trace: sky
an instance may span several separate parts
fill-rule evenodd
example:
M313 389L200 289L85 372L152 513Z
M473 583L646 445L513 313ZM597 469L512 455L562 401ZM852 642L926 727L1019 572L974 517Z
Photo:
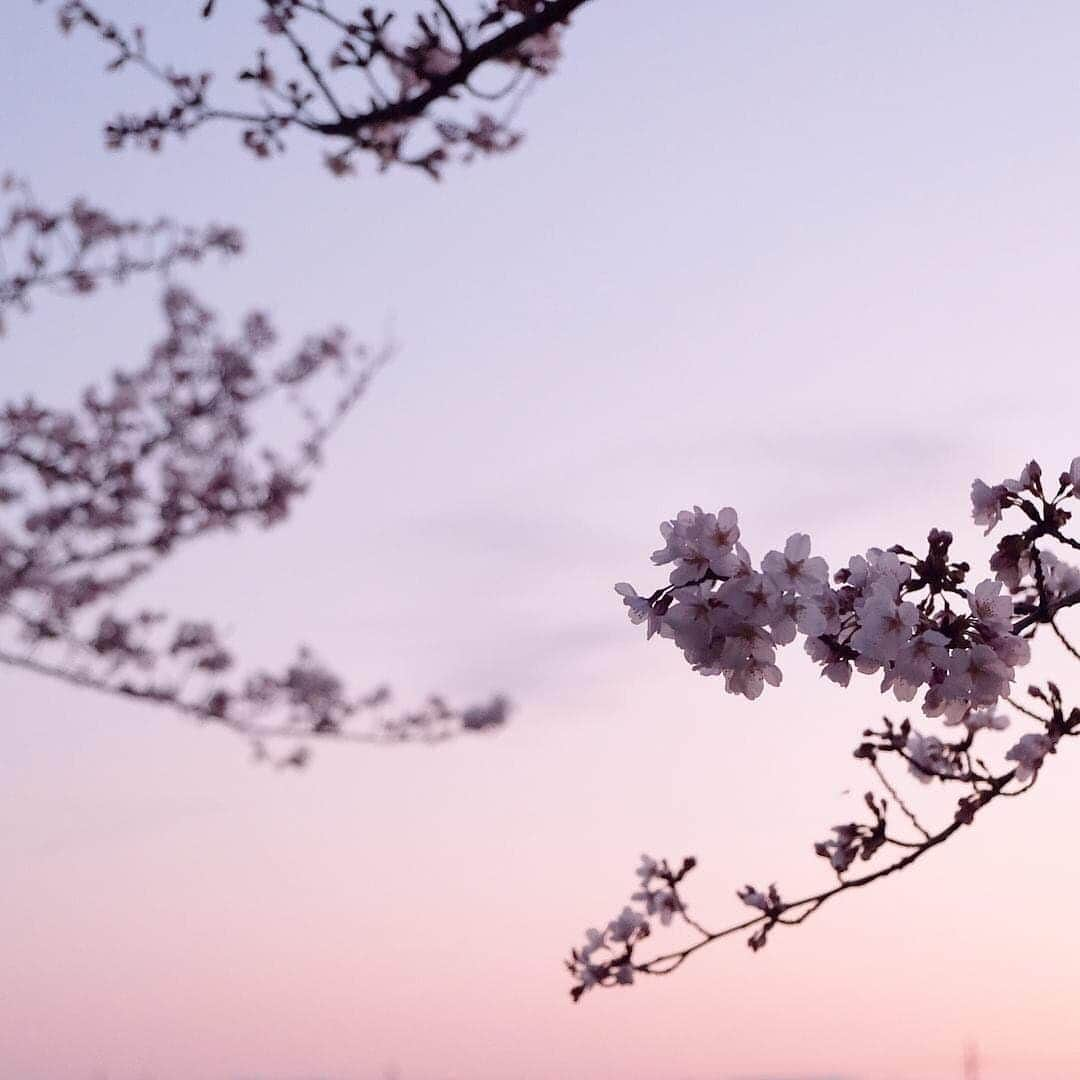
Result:
M242 656L273 663L305 641L362 687L389 681L404 705L435 689L460 702L505 691L515 704L506 732L431 748L319 747L310 769L290 774L254 765L243 741L156 712L3 670L0 781L0 1080L942 1080L960 1076L965 1047L978 1045L984 1080L1063 1079L1080 1074L1080 1030L1074 1020L1080 941L1066 906L1080 879L1062 823L1074 808L1080 763L1060 754L1030 797L1008 803L914 869L835 903L755 956L738 940L711 946L675 975L569 1002L562 960L587 927L614 917L633 888L639 853L700 859L687 895L694 914L715 925L743 914L735 889L774 880L794 894L829 883L810 845L854 812L865 782L849 753L864 726L904 709L879 698L874 679L841 693L792 648L781 687L751 705L690 672L676 651L627 625L612 583L661 584L649 560L660 521L693 504L738 507L745 542L757 556L803 530L835 566L870 545L917 544L931 526L950 527L975 565L992 550L969 521L969 483L1013 475L1033 455L1055 474L1076 454L1080 244L1080 11L1071 3L752 4L594 0L576 17L559 71L532 94L521 117L528 137L515 154L450 171L439 185L417 174L332 179L303 139L269 165L246 156L232 131L206 131L158 156L102 149L102 121L156 93L136 73L107 76L93 41L58 37L46 6L16 4L4 16L0 166L26 175L46 203L81 193L127 214L236 222L250 239L244 259L182 275L230 321L265 306L288 338L338 321L374 344L393 336L400 349L333 443L314 489L283 527L193 544L142 587L146 601L224 623ZM0 340L4 395L69 401L83 384L138 359L158 332L157 283L143 280L81 302L44 298ZM118 19L142 19L170 57L239 67L255 5L234 0L207 26L194 4L114 2ZM1042 641L1031 669L1080 692L1055 645Z

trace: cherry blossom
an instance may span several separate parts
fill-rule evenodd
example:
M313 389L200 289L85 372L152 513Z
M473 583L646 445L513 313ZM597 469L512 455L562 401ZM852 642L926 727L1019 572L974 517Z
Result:
M968 586L971 563L952 557L953 535L931 528L922 555L901 544L851 556L829 584L827 568L805 534L795 533L781 551L769 551L757 571L737 532L735 511L723 510L725 534L718 550L706 553L702 540L719 518L695 506L660 525L665 546L652 556L656 565L675 564L667 584L642 597L628 585L618 586L634 623L649 622L649 636L672 641L696 672L724 676L726 690L751 698L782 681L779 652L802 635L806 653L828 681L845 688L856 674L881 674L881 690L906 703L922 696L921 711L929 721L941 720L939 732L884 718L880 727L865 728L853 756L871 768L875 788L862 796L867 818L840 822L813 848L834 877L832 884L794 900L747 884L737 895L753 916L711 930L689 914L682 889L697 860L689 856L675 873L667 862L645 857L638 872L642 884L609 929L600 950L592 938L567 961L573 1001L597 987L630 984L637 975L669 975L707 945L746 931L750 949L763 949L778 928L801 925L832 899L906 869L976 821L984 807L1004 797L1022 795L1034 785L1046 760L1080 732L1080 707L1067 708L1057 683L1028 686L1029 705L1015 698L1016 669L1030 661L1032 637L1048 625L1072 658L1080 660L1080 652L1058 624L1063 613L1080 603L1080 571L1062 559L1060 551L1080 548L1080 540L1067 531L1073 515L1063 501L1074 496L1080 473L1080 458L1075 458L1053 492L1043 488L1043 469L1033 460L1018 475L993 487L977 480L972 488L974 520L989 531L1008 516L1018 518L1019 531L1002 537L988 561L994 576ZM913 796L935 786L955 793L950 818L932 826ZM1017 720L1034 726L1007 749L992 740ZM654 931L678 929L691 942L657 947ZM901 790L907 777L916 780L914 793Z
M297 742L277 763L295 766L307 761L309 740L329 737L366 743L436 742L456 734L492 732L506 724L509 705L501 694L460 709L434 695L411 710L392 711L386 688L357 693L304 646L283 664L257 666L243 676L222 634L206 620L124 605L130 588L195 539L248 526L273 527L285 520L308 488L332 434L344 422L390 354L360 347L341 326L311 335L282 357L269 316L253 311L230 333L187 288L170 283L161 300L165 331L144 362L87 388L73 407L51 407L28 395L0 407L0 663L103 694L135 700L244 735L264 758L271 739ZM198 230L124 222L78 198L64 211L49 214L33 201L25 184L7 188L15 200L4 235L9 242L28 236L31 272L0 280L0 295L24 303L29 288L57 283L63 292L85 293L89 287L68 289L71 274L121 276L135 270L167 271L174 262L195 262L213 248L235 255L241 243L234 229ZM133 262L128 243L151 244L144 262ZM47 244L66 229L69 243Z
M860 627L851 636L851 646L859 655L859 670L871 674L879 666L890 664L896 660L901 648L911 642L919 622L919 613L914 604L897 600L883 583L877 583L868 597L856 601Z
M986 579L976 587L967 597L972 615L981 625L983 629L992 633L1007 633L1011 625L1013 614L1013 602L1009 596L1001 596L1001 582Z
M935 736L924 736L913 730L908 737L906 748L910 766L909 771L924 784L929 783L936 776L948 776L956 771L956 765L949 757L945 746L941 740Z
M971 496L973 511L972 516L976 524L985 525L985 533L989 534L1001 520L1003 509L1008 505L1009 495L1008 489L1003 485L989 486L979 478L972 483Z
M645 925L646 921L643 915L627 906L622 911L617 917L608 924L607 933L612 942L628 942L641 927Z
M1080 569L1065 562L1051 551L1041 552L1040 556L1045 582L1046 591L1052 598L1060 600L1080 591ZM1027 573L1032 576L1034 569L1028 568Z
M150 272L166 275L179 265L199 263L213 253L228 259L243 251L243 235L233 226L215 225L196 227L181 225L164 216L152 221L123 218L79 196L61 208L48 208L35 197L29 182L7 173L0 178L0 333L6 310L29 311L31 293L45 290L81 296L92 292L104 281L123 282L136 274Z
M992 709L969 709L959 718L946 718L944 723L949 726L961 724L973 733L983 729L999 731L1004 730L1010 725L1010 718L1001 714Z
M925 630L911 637L898 651L891 668L886 671L882 686L882 692L891 689L898 701L910 701L914 699L920 686L931 684L936 672L947 670L949 638L936 630Z
M562 55L563 33L572 15L589 0L535 0L482 2L469 18L447 0L422 5L414 14L325 0L252 0L252 6L264 13L257 21L262 37L236 79L244 92L223 101L218 86L223 80L213 71L184 71L151 57L144 27L126 31L85 0L55 0L58 25L66 35L80 28L93 34L110 51L109 71L136 68L166 92L163 104L118 116L105 127L106 146L115 149L132 145L157 152L168 139L184 137L210 124L238 125L242 146L261 159L282 154L289 136L302 133L330 147L322 157L333 176L353 176L357 159L373 160L379 172L394 167L414 168L438 179L449 162L508 152L522 141L512 122L533 83L553 73ZM202 8L205 18L214 13L212 0ZM500 112L493 111L492 102L505 102Z
M763 893L751 885L747 885L736 894L745 904L767 913L775 904L775 900L767 893ZM771 886L772 890L775 890L775 886Z
M1027 733L1005 754L1007 760L1016 761L1015 779L1022 782L1032 779L1042 766L1043 760L1048 753L1054 752L1054 742L1046 735L1039 733Z
M651 637L660 630L663 624L662 616L656 612L648 600L639 596L629 583L620 583L615 586L616 592L623 597L624 603L628 608L631 621L635 623L648 622L647 636Z
M828 584L828 566L824 559L817 556L810 557L811 541L807 534L796 534L788 538L783 553L771 551L762 559L762 570L779 589L789 589L794 592L811 595Z
M1016 667L1028 662L1028 643L1011 632L1014 599L1001 593L1001 581L988 579L969 592L964 586L968 565L949 561L952 534L932 529L926 555L920 559L904 547L875 548L851 557L830 586L826 560L812 554L809 535L791 535L782 551L768 551L758 572L739 540L737 516L730 507L713 514L695 506L660 524L663 546L651 555L654 565L674 564L667 585L644 597L625 581L616 586L634 623L647 623L647 635L671 639L698 673L724 677L726 690L753 699L783 680L778 651L803 636L805 650L830 681L847 686L854 669L863 674L882 673L882 692L891 691L899 701L913 701L922 689L926 716L959 715L971 705L990 706L1009 693ZM963 599L972 614L965 619L946 602L950 594Z

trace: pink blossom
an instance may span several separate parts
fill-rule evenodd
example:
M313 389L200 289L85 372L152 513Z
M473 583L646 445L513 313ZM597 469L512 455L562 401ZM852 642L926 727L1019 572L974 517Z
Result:
M1020 782L1024 782L1034 777L1039 770L1046 755L1054 751L1054 742L1045 734L1025 734L1005 755L1007 760L1016 761L1015 779Z
M812 594L828 585L828 566L823 558L810 555L811 541L809 535L797 533L788 538L783 553L771 550L762 561L762 570L778 589L786 589L807 594Z
M984 580L967 597L973 617L992 633L1006 632L1010 629L1013 615L1013 603L1010 597L1001 595L1001 581Z
M971 490L972 516L975 523L986 526L984 534L988 534L1000 522L1002 510L1007 503L1008 491L1003 484L991 488L979 478L973 481Z

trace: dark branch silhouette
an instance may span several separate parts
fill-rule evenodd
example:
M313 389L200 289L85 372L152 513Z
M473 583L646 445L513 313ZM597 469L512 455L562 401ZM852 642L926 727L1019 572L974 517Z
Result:
M464 19L442 0L408 21L368 5L353 18L354 7L317 0L257 0L260 28L267 41L236 78L254 88L255 106L236 107L211 100L212 71L183 72L150 58L143 27L126 32L82 0L65 0L57 6L60 29L89 28L111 51L109 70L137 66L168 89L168 103L143 112L121 115L106 126L106 144L116 149L131 143L157 151L168 135L183 136L212 121L239 124L244 145L260 158L284 151L286 134L294 128L329 142L325 163L337 175L352 173L357 155L371 154L381 171L395 164L420 168L436 179L452 157L464 161L513 149L522 137L512 126L514 116L533 80L551 73L561 54L561 32L573 13L589 0L496 0L480 3L472 19ZM491 110L493 101L507 104L500 116ZM214 14L214 3L203 6L203 17Z

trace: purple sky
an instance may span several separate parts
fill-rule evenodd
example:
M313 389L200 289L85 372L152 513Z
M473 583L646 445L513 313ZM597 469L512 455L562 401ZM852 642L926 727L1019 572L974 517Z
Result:
M724 1080L735 1077L937 1080L958 1076L965 1044L980 1044L985 1080L1063 1079L1080 1074L1080 1031L1074 1019L1080 940L1057 901L1077 895L1080 875L1062 820L1074 810L1080 763L1056 760L1030 799L1014 802L912 872L836 904L754 957L739 941L707 950L676 976L569 1005L561 959L586 926L612 917L631 890L639 852L700 858L693 910L714 924L740 913L736 887L775 879L799 892L829 880L809 844L851 813L863 782L848 750L884 707L873 680L842 694L792 651L782 688L753 705L730 696L624 622L612 582L660 583L648 560L659 520L693 503L738 506L746 542L757 556L803 529L835 566L871 544L917 543L931 525L953 528L973 562L992 550L967 521L971 477L998 481L1034 454L1054 473L1076 455L1080 141L1080 12L1073 4L752 4L595 0L567 36L565 64L525 107L526 142L513 156L450 172L441 186L409 174L333 181L301 138L273 165L251 161L230 131L207 132L159 157L102 150L100 122L156 93L137 76L102 77L102 55L88 38L61 41L46 10L23 3L6 12L0 164L29 177L47 203L81 192L123 212L237 222L251 241L243 261L184 276L229 319L258 304L291 336L338 320L376 344L391 332L402 348L336 441L313 493L284 528L193 546L144 587L145 600L226 624L240 653L274 662L305 640L362 686L389 680L405 704L436 688L461 701L504 690L516 701L513 726L500 736L429 749L320 748L310 771L291 776L253 766L242 742L159 715L2 671L5 739L0 784L0 1080ZM63 400L116 364L133 364L158 331L155 283L141 282L82 303L45 299L1 341L4 392ZM229 71L248 58L230 49L251 8L234 0L207 29L189 3L114 2L117 17L146 19L160 48L178 61L212 55ZM1059 652L1044 642L1029 674L1061 670Z

